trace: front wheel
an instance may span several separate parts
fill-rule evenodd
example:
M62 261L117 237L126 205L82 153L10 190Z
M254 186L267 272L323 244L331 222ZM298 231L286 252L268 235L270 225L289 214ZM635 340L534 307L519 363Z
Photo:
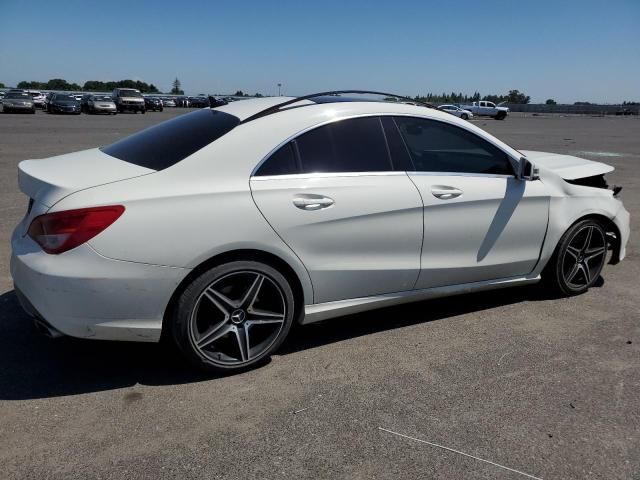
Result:
M231 373L247 369L263 362L282 344L292 326L295 309L293 292L286 278L272 266L254 261L235 261L212 268L192 281L179 297L172 318L172 335L180 350L193 364L210 372Z
M469 117L468 116L466 113L463 113L461 116L462 119L464 120L468 120Z
M506 113L503 111L499 111L494 118L497 120L504 120L506 117Z
M586 292L597 280L604 266L607 250L606 234L602 226L594 220L586 219L575 224L563 235L554 254L545 269L544 276L555 290L564 295L569 296L577 295Z

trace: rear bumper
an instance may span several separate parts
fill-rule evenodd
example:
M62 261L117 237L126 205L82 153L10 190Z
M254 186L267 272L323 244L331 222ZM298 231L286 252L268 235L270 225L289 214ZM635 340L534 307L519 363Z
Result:
M86 244L59 255L50 255L43 252L35 242L28 237L21 237L17 229L12 238L11 273L20 302L27 313L34 317L51 330L52 336L57 332L74 337L113 340L154 342L159 341L164 313L174 289L190 270L114 260L103 257Z

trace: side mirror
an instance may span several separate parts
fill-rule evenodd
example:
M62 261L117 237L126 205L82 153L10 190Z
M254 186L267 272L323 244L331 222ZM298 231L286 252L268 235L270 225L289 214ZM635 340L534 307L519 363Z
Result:
M519 162L519 169L517 177L518 179L528 181L539 180L539 171L529 160L524 157L522 157Z

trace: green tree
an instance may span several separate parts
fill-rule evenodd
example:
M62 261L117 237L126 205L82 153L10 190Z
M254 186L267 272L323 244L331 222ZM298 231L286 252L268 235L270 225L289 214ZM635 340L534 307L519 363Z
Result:
M549 98L551 99L547 99L545 103L547 105L557 105L557 102L553 99Z
M242 90L239 90L235 92L234 96L244 96L244 92L243 94Z
M6 88L4 83L0 82L0 88Z
M181 83L177 77L176 77L172 85L173 85L171 92L173 94L182 95L185 93L184 92L181 88Z
M506 102L514 104L528 104L530 101L530 97L521 92L517 90L510 90L507 96Z

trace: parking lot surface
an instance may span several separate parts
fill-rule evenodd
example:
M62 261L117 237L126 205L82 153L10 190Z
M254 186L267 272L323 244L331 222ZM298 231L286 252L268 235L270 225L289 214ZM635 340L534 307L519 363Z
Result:
M512 115L504 121L478 119L473 121L516 148L573 154L615 165L616 171L608 176L609 182L624 186L622 197L632 216L632 234L626 258L620 265L605 267L602 280L584 296L558 299L537 286L418 303L338 319L297 329L268 366L226 378L207 378L192 372L172 349L161 345L88 341L65 338L53 341L39 335L16 301L9 272L10 233L27 209L27 198L17 190L16 163L102 145L186 111L166 108L162 113L108 116L0 115L0 478L211 478L244 479L255 478L456 479L527 478L519 473L379 429L384 429L451 448L539 478L640 478L640 229L640 118Z

